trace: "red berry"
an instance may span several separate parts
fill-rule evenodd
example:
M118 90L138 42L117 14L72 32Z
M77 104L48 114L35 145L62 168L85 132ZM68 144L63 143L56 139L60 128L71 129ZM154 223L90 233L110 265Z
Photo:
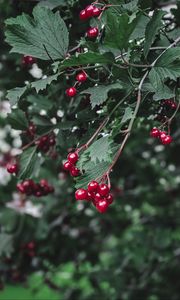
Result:
M84 10L80 11L80 12L79 16L80 20L87 20L88 18L86 11L87 10Z
M177 105L173 100L171 104L171 109L175 110L177 107Z
M98 190L101 196L103 196L103 197L108 195L109 191L109 189L108 185L104 184L100 184Z
M13 174L17 174L18 172L18 165L16 164L9 164L8 163L7 168L8 173Z
M36 61L36 59L31 56L25 56L24 54L22 61L23 64L26 65L31 65L35 63Z
M92 201L94 200L94 196L96 195L92 194L94 193L88 192L87 196L87 200Z
M41 179L40 182L40 186L43 187L48 187L49 185L47 180L45 179Z
M69 162L73 164L75 164L78 160L79 157L77 153L75 152L71 152L73 153L69 153L67 157Z
M161 131L159 136L161 140L161 141L167 136L166 132L162 131Z
M94 199L95 203L100 202L98 201L103 200L102 195L101 197L100 193L96 193L94 197Z
M69 97L74 97L75 96L77 92L76 88L72 87L68 88L66 91L66 95Z
M17 186L16 186L18 191L22 193L25 193L25 190L22 184L23 183L18 183Z
M92 5L88 5L90 6L87 6L85 10L86 12L87 17L90 18L88 17L93 17L94 6Z
M90 38L96 38L98 36L99 32L98 28L97 27L94 27L90 28L87 32L87 36Z
M93 11L93 15L94 17L98 17L100 15L101 11L99 8L95 7L94 7Z
M72 169L73 165L68 161L66 161L63 165L64 170L69 171Z
M151 130L150 135L151 137L155 138L159 137L160 133L159 129L155 127Z
M171 144L172 140L172 137L170 135L166 135L165 137L161 139L162 144L167 145Z
M109 205L107 201L108 200L99 200L101 201L97 202L96 206L97 210L101 213L105 213L106 212Z
M79 189L75 192L75 196L76 200L86 200L88 198L88 194L86 190L84 189Z
M113 200L113 196L114 195L110 194L106 197L106 199L109 205L112 204L114 199Z
M32 242L30 242L27 244L27 248L30 250L33 250L35 248L35 244L32 240Z
M50 146L54 146L56 143L56 141L54 137L53 137L49 139L49 144Z
M98 182L94 181L91 181L88 185L88 191L91 192L96 192L97 191L99 186Z
M80 172L80 171L77 167L73 167L70 172L71 174L71 176L75 177L79 176Z
M85 72L84 71L76 75L76 80L79 82L83 82L87 80L87 76Z

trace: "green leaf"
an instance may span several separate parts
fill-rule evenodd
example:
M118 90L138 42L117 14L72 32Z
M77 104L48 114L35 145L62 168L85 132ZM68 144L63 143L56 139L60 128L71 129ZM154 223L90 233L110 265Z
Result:
M94 142L85 152L87 152L88 153L90 158L92 162L96 163L98 160L99 162L106 161L111 161L111 157L110 156L112 153L112 140L110 140L109 136L104 136L106 137L103 137Z
M0 236L0 255L1 257L4 253L7 257L8 256L13 252L13 236L9 234L3 233L1 233Z
M121 121L121 123L125 123L133 117L133 110L129 107L128 106L125 110L125 112Z
M49 110L53 107L54 102L47 97L46 96L38 95L30 95L27 97L27 101L33 105L33 109L39 112L41 109L44 110L48 111Z
M8 91L6 97L10 102L12 106L16 104L24 94L27 88L26 86L24 87L17 87Z
M107 22L105 32L105 38L104 40L105 46L112 48L123 50L123 49L127 50L129 43L129 38L133 31L135 27L136 21L137 23L138 18L134 19L131 23L130 21L130 17L125 13L121 15L120 15L113 11L109 9L107 12Z
M148 21L149 23L149 18L143 15L141 16L140 16L136 25L130 37L130 39L134 40L135 39L140 39L145 37L145 32Z
M34 147L31 147L24 151L20 157L19 163L20 165L20 171L18 175L19 178L23 180L29 178L31 178L34 174L36 167L36 165L39 160L38 154L37 153L35 145Z
M29 55L39 58L43 60L48 60L52 59L54 60L63 59L66 55L68 48L69 43L68 32L67 28L64 22L57 11L55 14L49 9L44 7L36 6L33 11L33 18L25 14L22 15L15 18L11 18L6 21L7 28L6 31L6 42L10 44L12 47L11 53L12 52Z
M35 88L35 89L38 94L40 90L42 90L46 89L48 85L49 85L58 78L59 74L54 74L56 75L52 75L46 78L42 79L36 81L31 83L31 87L34 88Z
M166 50L164 54L162 54L162 56L157 60L156 65L157 66L161 66L161 67L169 65L176 60L180 60L180 47L174 47L176 48L171 48Z
M106 53L102 54L98 53L89 52L85 53L72 56L69 58L63 61L61 65L61 69L63 69L67 67L71 67L75 66L91 64L100 63L105 64L114 62L114 57L112 53Z
M13 129L20 130L26 130L28 127L28 122L24 112L18 109L13 109L11 113L9 114L8 114L7 118L7 122Z
M78 179L76 184L76 188L87 188L88 183L91 181L99 178L107 171L110 164L109 162L102 162L98 163L90 162L85 165L86 166L85 173L81 176Z
M161 10L156 10L153 15L151 19L147 25L145 33L145 37L144 52L145 57L147 57L149 50L154 41L156 36L163 24L162 23L162 17L167 13Z
M47 8L53 9L59 6L63 6L67 5L67 1L65 0L42 0L44 1L40 1L38 4L38 6L49 7Z
M112 90L119 89L123 89L123 87L121 83L119 82L105 86L105 85L96 86L88 89L82 92L84 94L91 94L90 99L92 107L93 108L97 105L99 105L103 103L107 100L108 96L108 93Z

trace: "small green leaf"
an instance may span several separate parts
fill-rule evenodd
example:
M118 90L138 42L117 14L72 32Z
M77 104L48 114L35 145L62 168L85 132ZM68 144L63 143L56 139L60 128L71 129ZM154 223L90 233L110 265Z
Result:
M88 89L82 92L82 94L91 94L90 99L92 107L93 108L97 105L99 105L103 103L107 100L108 96L108 93L112 90L119 89L123 89L123 85L119 82L105 86L105 85L96 86Z
M38 154L37 153L35 145L34 147L31 147L24 151L20 157L19 163L20 167L20 171L19 172L18 177L23 180L29 178L31 178L34 174L36 168L36 164L39 160Z
M111 161L111 157L110 156L112 153L111 147L112 143L112 140L110 140L109 136L105 136L107 137L103 137L94 142L86 151L89 155L90 158L92 162L96 163L98 160L99 162L106 161Z
M161 10L156 10L153 15L151 19L147 25L145 33L145 37L144 52L145 57L147 56L150 48L154 41L156 36L163 24L162 23L162 17L167 13Z
M11 18L6 21L6 42L10 44L12 48L11 52L34 56L43 60L56 60L63 59L66 55L68 48L69 43L68 32L67 28L64 22L57 11L55 14L49 9L45 7L36 6L33 11L33 18L29 17L28 15L24 14L15 18Z
M6 97L10 102L12 107L14 105L20 100L20 99L24 94L27 89L26 85L25 87L17 87L8 91Z
M18 109L13 109L11 113L9 114L8 114L7 118L7 122L13 129L20 130L26 130L28 127L28 122L24 112Z
M121 121L121 123L125 123L130 119L133 117L133 110L129 107L128 106L125 110L125 112Z
M40 90L42 90L46 89L48 85L49 85L58 78L59 74L54 74L56 75L52 75L46 78L35 81L31 83L31 87L34 88L35 88L35 89L38 94Z
M13 252L13 235L8 234L4 233L1 233L0 236L0 255L1 257L4 253L7 257Z

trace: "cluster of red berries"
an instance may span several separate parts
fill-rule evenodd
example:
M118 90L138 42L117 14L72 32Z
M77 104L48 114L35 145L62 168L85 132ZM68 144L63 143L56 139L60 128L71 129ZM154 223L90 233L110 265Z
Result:
M151 137L155 138L159 138L161 142L163 145L167 145L171 144L172 140L172 137L169 135L164 131L159 130L158 128L154 127L151 131L150 133Z
M34 64L35 62L36 64L36 59L34 57L30 56L28 56L24 55L22 59L22 64L26 66L30 66Z
M30 121L29 126L26 132L26 133L30 138L34 138L36 133L36 127L34 123L32 121L31 123Z
M21 246L21 248L28 256L33 257L35 256L36 245L34 241L32 241L30 242L25 244Z
M8 173L12 174L16 174L16 176L19 170L19 167L17 163L8 163L6 167Z
M50 149L52 147L56 144L56 142L54 134L48 134L50 135L45 135L38 139L35 143L37 145L37 149L45 153L47 153Z
M100 9L97 7L93 5L90 5L85 8L85 9L81 11L79 15L81 21L82 20L86 20L92 17L98 17L101 13L101 9ZM99 32L98 27L90 27L87 31L87 37L91 39L96 38L99 34Z
M171 109L174 110L177 108L177 104L174 100L170 99L167 99L163 101L162 104L163 106L167 106L166 107Z
M47 180L43 179L42 179L39 181L41 182L36 184L33 180L29 179L22 182L23 183L18 183L17 186L17 190L21 193L25 194L29 196L33 195L37 197L47 196L49 194L54 192L54 188L50 185L49 184Z
M103 184L100 184L96 181L91 181L88 185L87 191L86 189L79 189L75 192L75 196L76 200L84 200L91 201L99 212L101 213L105 213L107 210L109 206L109 205L113 203L113 196L110 192L110 189L107 184L101 183Z
M76 153L78 152L71 152L73 153L69 153L67 157L67 160L63 165L64 170L69 171L72 177L76 177L80 175L80 170L75 166L79 158L78 154Z

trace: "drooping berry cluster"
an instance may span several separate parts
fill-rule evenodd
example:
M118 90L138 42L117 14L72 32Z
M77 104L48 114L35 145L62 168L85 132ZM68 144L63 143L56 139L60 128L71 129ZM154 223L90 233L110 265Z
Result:
M63 165L64 170L69 171L72 177L76 177L80 175L80 170L75 166L79 158L78 154L76 153L78 152L71 152L73 153L69 153L67 157L67 160Z
M163 106L167 106L166 107L171 109L174 110L177 108L177 104L174 100L170 99L167 99L163 101L162 104Z
M54 134L48 134L50 135L45 135L39 138L35 143L37 145L37 149L45 153L47 153L50 149L52 147L56 144L56 142Z
M25 194L29 196L33 195L37 197L47 196L49 194L54 192L54 190L53 186L49 185L48 181L44 179L40 180L40 182L36 184L33 180L29 179L17 184L17 190L21 193Z
M86 189L79 189L75 192L75 196L76 200L84 200L91 201L99 212L101 213L105 213L107 210L109 206L109 205L113 203L113 196L110 192L110 189L107 184L102 183L100 184L96 181L91 181L88 185L87 191Z
M36 64L36 59L34 57L30 56L26 55L28 56L24 55L22 59L22 64L26 66L30 66L34 64L35 62Z
M177 103L172 99L161 100L159 107L158 105L157 111L156 120L161 122L163 123L167 121L169 117L170 118L171 117L173 112L177 109Z
M8 173L12 174L16 174L16 176L19 170L19 167L17 163L8 163L6 167Z
M30 121L29 126L26 132L26 133L30 138L34 138L36 133L36 127L34 123L32 121L31 123Z
M98 17L101 13L101 9L100 9L97 7L91 4L92 5L88 5L85 9L81 10L79 16L81 20L86 20L93 17Z
M172 137L165 132L166 131L161 131L161 130L155 127L151 130L150 134L151 136L151 137L155 138L159 138L161 142L163 145L167 145L171 144L172 140Z

